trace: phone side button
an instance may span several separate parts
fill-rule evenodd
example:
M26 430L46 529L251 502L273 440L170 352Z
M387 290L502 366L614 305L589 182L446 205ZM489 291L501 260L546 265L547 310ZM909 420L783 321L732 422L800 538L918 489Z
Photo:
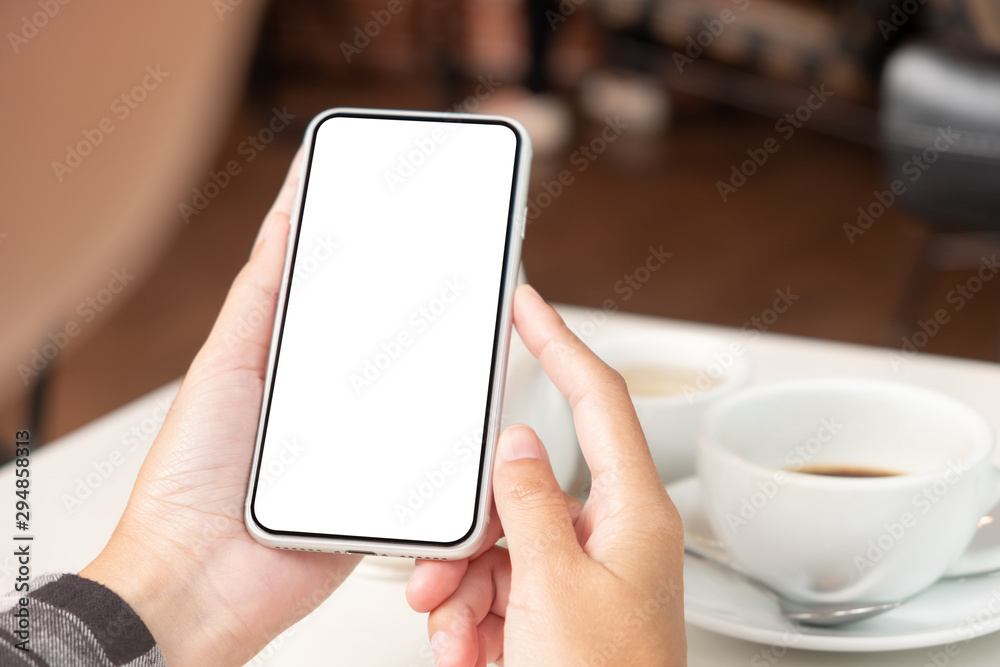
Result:
M521 235L522 241L525 237L527 223L528 208L526 203L522 211L521 220Z

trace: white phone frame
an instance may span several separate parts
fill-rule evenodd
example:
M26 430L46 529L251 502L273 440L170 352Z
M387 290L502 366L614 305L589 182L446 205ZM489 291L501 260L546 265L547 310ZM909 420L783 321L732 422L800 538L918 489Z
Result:
M529 134L516 120L500 116L458 113L338 107L321 112L310 122L303 139L303 157L299 170L299 180L293 208L281 287L277 305L245 506L245 521L248 532L257 541L267 546L280 549L443 560L461 559L470 556L480 548L486 536L492 502L491 474L496 446L500 431L512 320L512 302L519 275L521 248L527 222L526 207L532 150ZM323 537L272 532L258 524L253 513L253 502L258 481L266 414L268 409L279 337L293 270L292 261L302 217L302 198L307 170L311 162L316 131L322 122L336 115L345 115L384 118L440 120L448 122L501 123L512 129L518 137L512 198L514 203L508 215L507 245L502 282L499 335L494 342L495 365L492 385L489 389L491 407L485 435L474 521L470 534L456 544L440 545L381 539L348 539L332 536Z

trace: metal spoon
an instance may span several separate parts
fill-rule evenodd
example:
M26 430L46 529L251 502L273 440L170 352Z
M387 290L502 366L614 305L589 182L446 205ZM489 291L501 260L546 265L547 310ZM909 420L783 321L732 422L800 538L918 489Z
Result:
M905 601L897 601L882 603L801 603L785 597L765 584L716 557L686 544L685 553L711 564L731 575L737 577L758 589L777 603L781 614L786 618L805 625L830 627L855 622L875 616L900 606Z

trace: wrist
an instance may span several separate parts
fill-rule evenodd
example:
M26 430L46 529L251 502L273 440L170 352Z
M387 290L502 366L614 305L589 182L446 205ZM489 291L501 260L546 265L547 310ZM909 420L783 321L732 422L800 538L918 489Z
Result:
M225 664L227 655L222 637L224 610L214 609L204 593L212 588L203 581L204 569L192 566L190 556L179 549L159 544L147 535L132 535L123 528L124 520L99 556L80 572L79 576L98 582L115 592L136 612L154 638L168 665L205 664Z

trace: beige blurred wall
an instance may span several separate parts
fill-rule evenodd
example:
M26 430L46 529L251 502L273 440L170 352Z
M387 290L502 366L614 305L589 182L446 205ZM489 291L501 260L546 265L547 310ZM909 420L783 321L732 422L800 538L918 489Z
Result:
M78 345L99 330L108 313L130 298L151 271L170 237L184 225L177 206L204 175L241 94L265 4L262 0L176 0L164 3L139 3L122 0L6 0L0 4L0 21L5 37L0 49L0 346L0 409L23 395L34 375L25 371L58 362L57 347Z

